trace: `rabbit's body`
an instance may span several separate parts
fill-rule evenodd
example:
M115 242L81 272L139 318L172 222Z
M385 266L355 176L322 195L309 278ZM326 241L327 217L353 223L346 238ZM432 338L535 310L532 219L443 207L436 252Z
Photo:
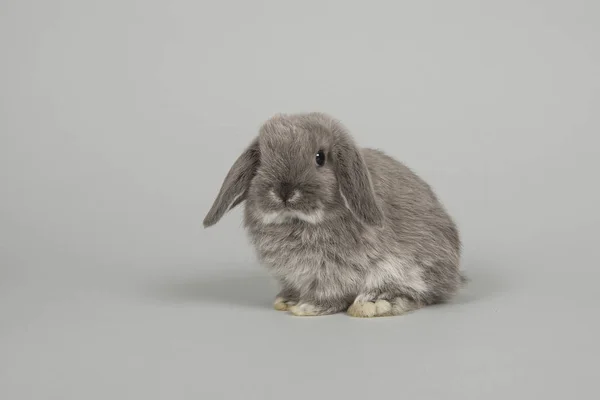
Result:
M363 156L373 179L374 190L386 217L386 223L381 227L372 227L360 223L349 210L344 210L326 224L312 223L300 220L292 220L284 224L262 224L263 214L248 199L245 211L245 223L260 259L283 287L279 300L296 305L301 297L304 304L319 304L323 313L343 311L357 299L370 302L389 300L398 313L407 311L407 307L413 308L446 300L461 286L459 267L460 242L456 228L427 184L404 165L376 150L364 149Z
M282 289L275 302L276 309L288 309L296 315L321 315L347 310L352 315L363 317L400 314L426 305L446 301L461 287L462 277L459 269L460 243L456 227L428 185L404 165L379 151L369 149L357 150L340 125L322 114L283 117L267 122L248 157L267 157L277 163L257 166L252 176L245 176L243 170L233 183L248 180L241 196L247 201L243 220L260 259L281 285ZM305 170L292 162L305 147L328 147L334 165L329 172L323 169ZM281 207L273 189L282 179L297 187ZM238 198L227 202L230 209L239 202ZM346 156L345 149L355 150L354 156ZM346 179L352 182L351 187L343 187ZM305 160L297 162L304 167ZM274 147L278 153L270 153Z

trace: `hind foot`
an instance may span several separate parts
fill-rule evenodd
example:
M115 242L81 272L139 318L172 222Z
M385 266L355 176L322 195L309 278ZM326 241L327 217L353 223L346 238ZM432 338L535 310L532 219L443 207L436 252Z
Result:
M375 301L365 301L359 295L352 305L348 308L347 313L351 316L365 318L390 316L397 315L401 315L419 308L417 304L414 301L399 297L389 300L379 299Z
M366 318L392 315L391 313L392 309L392 305L388 301L384 300L378 300L374 302L368 301L361 301L355 302L348 308L347 312L350 316Z

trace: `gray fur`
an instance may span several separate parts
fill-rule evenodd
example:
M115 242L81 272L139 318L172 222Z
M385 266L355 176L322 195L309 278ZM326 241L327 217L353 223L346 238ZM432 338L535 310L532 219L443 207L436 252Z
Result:
M225 179L214 203L203 222L204 227L208 227L213 225L220 220L225 213L239 204L246 198L248 188L251 182L259 163L258 142L256 138L241 155L240 155L231 168Z
M214 225L228 209L246 200L244 223L261 261L281 284L282 290L279 296L294 303L311 305L319 315L345 311L354 302L388 301L392 306L391 314L398 314L427 305L446 301L457 292L463 281L459 268L461 246L457 228L429 186L407 167L378 150L359 149L341 124L324 113L274 116L262 126L258 136L231 168L215 201L204 222L205 226ZM291 185L298 195L286 203L279 201L277 195L282 184ZM326 152L325 166L317 167L314 156L320 148Z

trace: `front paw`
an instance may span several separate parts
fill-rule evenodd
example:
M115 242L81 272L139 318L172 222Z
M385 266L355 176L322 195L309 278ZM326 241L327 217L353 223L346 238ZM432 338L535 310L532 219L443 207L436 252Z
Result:
M277 297L274 302L273 306L275 310L281 311L285 311L289 310L289 308L295 305L296 305L296 301L286 299L282 297Z

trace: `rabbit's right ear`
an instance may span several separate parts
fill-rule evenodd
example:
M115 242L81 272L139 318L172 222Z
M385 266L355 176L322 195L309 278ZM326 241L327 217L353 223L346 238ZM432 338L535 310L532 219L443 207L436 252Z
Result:
M237 159L232 166L224 180L219 192L210 210L206 216L203 222L204 227L208 227L217 223L227 211L232 209L245 200L250 183L254 176L260 162L260 153L257 137Z
M373 225L381 225L384 217L382 211L378 205L370 175L362 155L359 149L348 135L342 134L340 136L334 152L337 164L336 173L341 193L346 203L346 205L359 219L368 224Z

